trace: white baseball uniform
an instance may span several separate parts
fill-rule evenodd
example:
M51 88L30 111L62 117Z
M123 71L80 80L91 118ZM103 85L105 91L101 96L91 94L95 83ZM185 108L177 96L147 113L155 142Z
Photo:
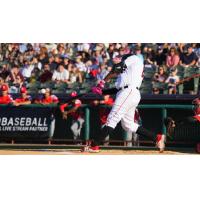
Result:
M118 75L116 82L116 88L118 89L123 88L117 93L116 97L115 102L109 115L107 119L106 125L110 127L115 128L117 124L121 121L122 127L128 132L136 132L139 126L138 124L134 122L134 120L135 110L138 105L140 101L141 97L139 89L142 83L143 77L143 73L144 67L143 63L140 58L135 55L132 55L125 60L125 63L127 67L124 72ZM128 86L128 89L123 87Z

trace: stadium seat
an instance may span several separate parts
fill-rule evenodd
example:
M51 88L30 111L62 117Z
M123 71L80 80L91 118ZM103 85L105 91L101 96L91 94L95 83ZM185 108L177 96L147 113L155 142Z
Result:
M67 88L68 87L67 83L57 83L55 84L54 85L54 89L62 90Z
M30 90L36 90L40 89L40 82L37 81L33 83L29 83L25 86Z
M181 66L177 66L177 75L181 81L184 77L184 68Z
M52 92L52 94L64 94L65 92L66 91L59 89L61 90L53 89Z
M157 82L153 82L152 87L154 88L165 89L166 87L166 83Z
M144 68L144 78L146 78L150 79L154 76L155 72L155 69L153 68Z
M54 88L54 82L50 81L52 82L41 83L40 86L41 90L43 88L50 88L50 89Z
M141 93L144 94L149 94L147 93L151 94L152 92L152 85L151 81L147 81L143 80L140 90Z
M183 94L183 88L184 90L183 84L181 84L177 86L178 94Z

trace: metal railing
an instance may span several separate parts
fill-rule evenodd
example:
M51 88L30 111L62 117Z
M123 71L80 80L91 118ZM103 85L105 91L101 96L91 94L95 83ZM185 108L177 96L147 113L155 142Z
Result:
M162 131L165 135L166 133L166 127L164 123L164 119L167 118L167 110L170 109L174 109L191 110L193 109L193 105L185 105L167 104L146 104L144 105L139 105L138 108L141 109L161 109L162 115ZM86 128L85 129L85 140L88 140L90 137L90 110L88 106L86 105L83 106L87 109L85 109L85 124ZM109 106L101 105L103 106L101 107L111 107Z

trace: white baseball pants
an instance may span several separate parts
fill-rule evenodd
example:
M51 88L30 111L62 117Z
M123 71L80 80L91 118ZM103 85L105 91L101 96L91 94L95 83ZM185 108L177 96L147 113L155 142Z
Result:
M123 128L126 132L136 132L139 126L138 124L134 122L135 110L138 105L140 101L141 97L140 93L138 89L129 87L130 88L126 88L119 91L116 96L115 102L108 116L107 120L106 125L113 128L114 129L120 121Z

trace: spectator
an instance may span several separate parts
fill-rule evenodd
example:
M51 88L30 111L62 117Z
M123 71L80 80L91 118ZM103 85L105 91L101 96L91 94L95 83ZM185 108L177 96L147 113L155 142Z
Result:
M165 81L167 78L167 74L166 74L163 66L161 66L158 68L158 72L154 74L153 81L152 79L153 89L154 93L155 91L154 95L155 94L158 92L160 94L162 94L164 89L164 85L159 84L161 85L158 87L159 86L155 86L155 83L165 83Z
M45 62L44 67L41 74L39 78L39 81L42 83L50 82L52 79L53 74L50 70L50 67L48 63L46 63Z
M82 56L77 56L76 59L76 66L80 73L81 73L82 79L84 81L87 70L86 66L82 61Z
M171 94L176 94L176 86L179 81L179 77L175 74L177 74L177 69L173 68L170 69L170 74L168 78L166 79L165 83L169 84L168 85L168 93Z
M60 43L52 43L44 44L46 43L26 44L21 43L19 44L1 44L0 46L0 70L0 75L5 81L5 83L9 83L9 86L12 86L13 82L16 82L16 77L21 73L19 76L23 76L25 83L28 83L39 79L42 82L48 81L52 75L58 76L54 74L60 73L58 68L60 64L63 64L65 69L68 70L68 78L70 83L89 81L95 81L104 75L104 70L107 73L113 64L112 59L118 55L122 55L128 53L135 53L144 60L145 67L163 66L165 62L168 69L176 67L180 56L181 58L180 64L184 66L200 66L199 56L200 54L199 45L196 43L191 44L187 51L188 43L183 43L179 44L175 43L156 43L152 44L132 43L110 43L112 44L96 43L85 44L83 43L70 43L66 44ZM47 62L50 68L46 72L44 69ZM16 64L19 69L12 69ZM75 63L77 70L72 67ZM75 61L70 59L75 57ZM64 81L55 81L59 83ZM45 74L42 77L41 74ZM179 56L177 52L181 55Z
M34 68L32 72L31 71L31 76L29 80L30 83L34 83L34 82L38 81L40 74L40 70L38 68Z
M187 51L184 43L178 43L178 50L180 54L181 52L181 54L186 52Z
M158 68L158 72L154 74L153 81L157 82L164 83L167 77L166 73L163 66L161 66Z
M56 70L59 64L56 62L55 61L54 56L53 55L49 55L49 58L47 63L49 63L50 69L52 71Z
M135 49L135 53L142 61L143 62L144 62L144 58L141 52L141 47L140 46L136 46Z
M5 81L1 75L0 78L0 89L2 85L5 84Z
M10 93L17 93L21 90L20 89L24 84L24 82L21 76L18 75L15 80L10 87Z
M57 69L60 64L61 64L62 60L58 54L56 56L55 54L54 60L52 57L51 61L52 59L52 62L50 62L50 66L51 70L53 70Z
M73 65L71 68L71 71L69 81L70 83L74 83L77 82L82 83L83 82L81 74L77 68L77 67Z
M25 60L24 62L24 66L22 68L21 72L23 76L25 79L25 80L29 81L29 80L31 76L31 74L35 66L31 64L28 60Z
M166 66L169 68L173 68L175 67L179 64L180 58L177 51L175 47L171 47L166 59Z
M156 95L161 93L159 89L160 88L154 87L153 86L152 93L152 94Z
M109 72L107 69L106 65L105 64L101 64L100 67L99 71L96 77L97 77L98 80L102 80L106 77Z
M94 56L93 56L95 60L97 65L101 65L99 64L103 63L103 58L101 54L101 47L97 46L94 50Z
M108 51L107 49L109 59L111 60L113 58L114 52L115 47L114 44L109 44Z
M26 43L22 43L19 45L19 49L20 53L24 53L27 49L27 44Z
M196 65L199 69L200 67L200 45L199 42L196 46L195 50L194 51L198 58L198 62L197 60Z
M63 64L65 69L68 69L69 62L69 58L68 57L64 57L63 60Z
M193 67L196 63L198 60L198 59L197 55L193 52L193 48L192 46L188 46L187 51L186 53L182 53L180 59L180 65L184 67L184 68Z
M10 72L9 79L13 84L17 83L18 81L19 76L20 78L23 82L24 78L21 72L20 71L19 66L15 65L16 66L13 66Z
M86 72L86 67L84 63L82 61L82 55L81 57L80 55L76 57L76 66L79 70L81 72Z
M144 63L145 67L150 68L152 68L154 66L155 58L155 54L151 47L147 47L149 48L144 48L144 52L145 50L144 55L145 55L144 59Z
M52 78L52 80L56 82L57 83L68 83L69 81L69 74L68 70L64 68L63 64L60 64L57 70L54 71Z
M30 62L30 64L34 66L34 68L38 68L40 71L42 68L42 63L38 61L37 57L33 57ZM43 65L45 64L44 62Z
M166 58L165 53L164 55L163 49L160 45L157 49L157 52L155 56L155 63L154 61L155 66L159 67L160 66L165 64Z
M81 43L83 44L78 44L77 47L78 52L79 51L83 51L88 52L90 47L89 43Z
M6 82L10 74L9 68L8 64L3 64L0 69L0 75Z

